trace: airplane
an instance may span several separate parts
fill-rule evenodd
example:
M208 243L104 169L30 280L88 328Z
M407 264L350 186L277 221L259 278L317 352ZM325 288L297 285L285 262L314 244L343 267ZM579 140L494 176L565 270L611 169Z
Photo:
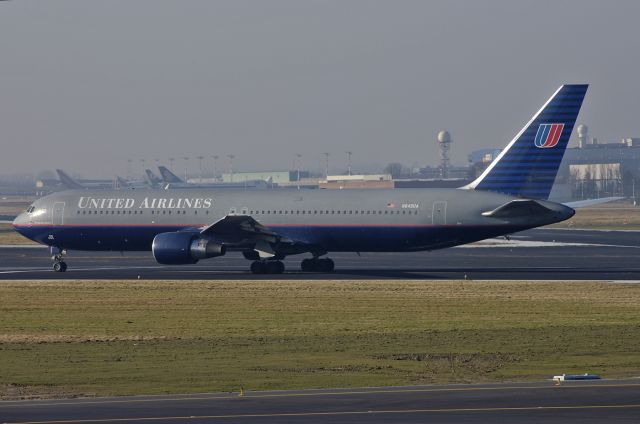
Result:
M79 181L70 176L64 171L60 169L56 169L60 181L66 188L74 190L103 189L136 189L154 187L146 180L127 180L117 175L114 181L102 180L83 180Z
M149 169L145 169L146 180L151 187L154 188L158 187L162 183L162 179L157 176Z
M158 166L158 169L160 173L162 180L166 183L181 184L185 184L187 183L177 176L167 168L164 166Z
M165 189L188 188L190 189L199 188L268 188L270 181L269 182L262 180L248 180L240 182L224 182L202 183L189 183L180 178L164 166L159 166L158 168L165 184Z
M240 251L251 264L252 273L283 273L283 258L290 255L311 254L301 264L301 270L311 272L330 272L334 270L334 261L324 256L330 252L403 252L436 250L501 236L566 220L575 214L574 208L547 200L588 87L588 85L562 85L557 90L477 179L464 187L448 189L312 190L251 190L177 189L169 191L69 191L55 193L37 200L12 223L17 232L52 249L53 270L61 272L67 269L64 257L68 250L119 251L150 251L158 263L170 265L194 264L203 259L221 257L232 251Z
M79 181L75 179L69 175L64 171L60 169L56 169L59 179L62 184L69 189L75 190L86 189L113 189L115 185L114 181L104 180L85 180Z

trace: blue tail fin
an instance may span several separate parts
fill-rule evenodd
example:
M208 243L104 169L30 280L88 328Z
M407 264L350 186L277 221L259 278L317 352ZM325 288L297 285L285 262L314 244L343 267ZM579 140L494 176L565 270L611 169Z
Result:
M589 85L563 85L555 93L524 127L482 174L465 188L493 191L520 197L540 199L548 199L552 187L586 92Z

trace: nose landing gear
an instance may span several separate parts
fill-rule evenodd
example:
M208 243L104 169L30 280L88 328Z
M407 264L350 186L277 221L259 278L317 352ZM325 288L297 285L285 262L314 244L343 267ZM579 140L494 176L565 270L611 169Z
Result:
M54 262L52 267L53 271L58 272L65 272L67 269L67 265L65 261L63 259L67 252L66 249L62 249L64 250L59 250L55 253L53 254L51 258Z

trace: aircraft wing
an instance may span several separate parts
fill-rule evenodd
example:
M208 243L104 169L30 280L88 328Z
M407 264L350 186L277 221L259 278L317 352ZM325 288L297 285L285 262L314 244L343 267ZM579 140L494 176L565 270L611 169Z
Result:
M304 242L297 242L276 232L261 224L252 217L247 215L227 215L201 230L201 234L211 236L223 242L240 245L252 245L254 250L258 253L261 258L267 258L276 256L278 252L287 251L305 252L309 250Z
M274 238L278 237L278 234L270 230L248 215L227 215L203 229L201 233L206 235L210 235L218 237L229 236L239 236L244 237L251 236L270 237Z

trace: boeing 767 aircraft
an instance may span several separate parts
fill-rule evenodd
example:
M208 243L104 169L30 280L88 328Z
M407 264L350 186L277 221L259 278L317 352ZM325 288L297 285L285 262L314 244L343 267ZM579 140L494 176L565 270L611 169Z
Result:
M151 251L157 262L164 264L193 264L203 259L224 256L227 251L240 251L251 263L253 273L280 273L284 271L282 260L285 256L307 253L312 255L301 262L301 270L328 272L334 269L333 260L322 257L330 252L404 252L440 249L508 234L565 220L574 215L574 209L547 200L587 89L588 85L564 85L559 88L479 177L467 186L456 189L310 190L232 190L198 189L107 191L74 190L52 194L37 200L13 222L15 229L26 237L53 248L54 271L65 271L67 266L63 259L68 250Z

